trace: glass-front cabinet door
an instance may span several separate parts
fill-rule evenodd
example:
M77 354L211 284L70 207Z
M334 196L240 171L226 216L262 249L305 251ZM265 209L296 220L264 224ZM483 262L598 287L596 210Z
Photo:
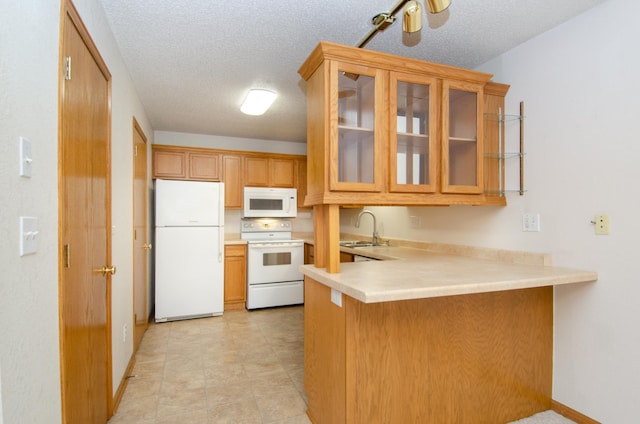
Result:
M436 188L437 156L437 120L438 114L437 79L428 77L394 72L390 76L390 93L389 106L390 110L389 135L389 168L390 172L389 185L390 191L397 192L434 192Z
M475 84L449 81L445 80L443 84L443 100L442 104L443 118L442 145L442 193L481 193L483 189L482 146L483 123L482 110L482 86Z
M330 190L347 191L381 191L383 184L381 140L386 129L385 119L381 119L384 110L385 72L364 66L332 62L331 74L332 82L331 114L337 113L337 122L332 120L331 137L331 160L333 164L330 175Z

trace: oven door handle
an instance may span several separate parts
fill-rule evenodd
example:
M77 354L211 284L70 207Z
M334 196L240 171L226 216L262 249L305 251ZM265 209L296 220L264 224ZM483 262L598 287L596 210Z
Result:
M249 243L249 248L282 247L302 247L304 243L300 242L279 242L271 243L267 242L265 243Z

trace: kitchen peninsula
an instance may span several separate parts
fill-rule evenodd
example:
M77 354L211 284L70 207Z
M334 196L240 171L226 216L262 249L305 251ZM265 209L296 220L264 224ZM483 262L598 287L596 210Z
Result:
M553 337L553 285L596 281L597 273L551 267L549 256L499 250L425 244L420 248L398 247L369 247L341 250L382 260L341 264L340 273L330 273L324 268L306 265L301 268L305 276L305 387L308 397L308 414L314 423L374 423L395 422L418 423L496 423L512 421L551 408Z

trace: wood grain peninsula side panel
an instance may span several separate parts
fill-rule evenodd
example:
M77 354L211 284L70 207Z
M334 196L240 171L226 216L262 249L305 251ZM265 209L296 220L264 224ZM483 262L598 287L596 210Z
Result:
M508 422L551 408L553 321L553 287L529 289L371 304L365 304L345 295L346 323L346 423L379 422L427 422L450 423Z
M391 302L366 304L342 294L342 308L331 302L330 288L305 276L305 387L308 397L308 414L314 424L339 423L427 422L466 424L510 422L551 408L553 328L553 287L547 287Z
M314 424L329 423L336 424L345 422L345 374L345 309L337 306L331 302L331 289L305 276L304 309L304 382L305 390L308 396L308 407L307 414ZM341 294L343 300L347 297Z

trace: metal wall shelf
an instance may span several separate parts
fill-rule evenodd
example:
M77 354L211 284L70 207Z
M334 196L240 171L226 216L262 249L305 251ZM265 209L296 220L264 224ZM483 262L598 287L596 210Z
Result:
M514 114L503 114L501 108L497 114L485 114L485 119L490 119L494 118L500 123L499 140L499 145L502 149L504 137L504 123L516 121L519 121L520 131L519 138L519 152L499 152L487 155L489 157L498 158L501 160L506 160L514 158L519 158L520 172L520 184L519 189L506 189L500 186L499 195L503 197L506 193L517 192L522 196L527 190L524 189L524 158L526 154L524 151L524 121L525 117L524 112L524 102L520 101L520 113L516 115ZM499 181L503 181L502 177Z

